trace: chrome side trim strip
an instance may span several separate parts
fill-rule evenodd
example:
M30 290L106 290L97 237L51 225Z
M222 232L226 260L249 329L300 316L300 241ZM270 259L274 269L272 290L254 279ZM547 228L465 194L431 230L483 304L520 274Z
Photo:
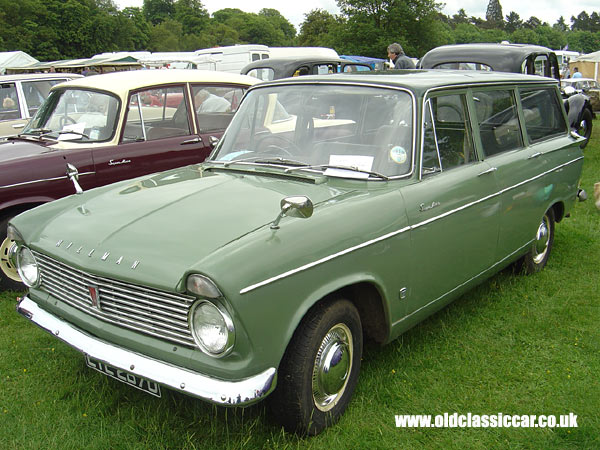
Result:
M0 186L0 189L3 189L15 187L44 182L53 181L64 179L68 179L68 176L63 176L51 178L41 179L29 181L8 185ZM94 172L81 172L83 173L79 173L79 176L88 175L92 175L96 173Z
M409 318L420 311L441 300L445 297L449 295L492 269L505 261L517 253L521 251L532 244L533 239L526 244L508 255L502 259L493 264L489 267L473 277L458 285L454 288L440 296L400 319L392 323L392 327Z
M25 295L17 304L16 310L26 318L71 346L83 353L117 368L150 380L174 390L220 405L229 406L245 406L260 400L269 394L276 387L276 368L270 368L254 376L245 379L234 381L219 380L190 370L184 369L114 345L87 334L68 323L56 317L42 309L33 301Z
M271 283L275 281L289 276L299 272L303 271L354 251L371 245L402 233L408 231L411 227L405 227L396 231L395 231L358 245L328 256L316 261L304 265L268 279L245 288L240 291L240 294L244 294L257 288Z
M457 208L415 224L403 228L355 246L346 249L318 260L280 274L244 288L240 290L239 294L244 294L253 290L281 279L316 266L359 249L411 230L416 229L420 227L436 221L480 203L501 195L507 192L544 176L550 173L572 164L585 158L582 156L548 170L528 179L489 195L461 206Z

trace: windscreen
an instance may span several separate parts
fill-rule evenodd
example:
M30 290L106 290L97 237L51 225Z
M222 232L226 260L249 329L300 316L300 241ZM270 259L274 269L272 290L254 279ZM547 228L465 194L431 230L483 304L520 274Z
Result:
M413 99L407 92L400 90L353 85L317 84L282 85L253 89L246 97L211 160L219 162L239 162L249 163L276 160L298 166L311 166L310 170L326 169L328 175L358 178L369 178L368 172L374 172L389 177L406 175L412 171L413 137ZM335 171L336 167L346 167L358 169L354 174L347 170Z

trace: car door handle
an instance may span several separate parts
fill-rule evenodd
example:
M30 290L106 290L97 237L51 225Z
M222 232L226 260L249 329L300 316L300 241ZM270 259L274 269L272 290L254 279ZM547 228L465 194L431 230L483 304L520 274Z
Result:
M201 137L195 137L184 141L179 144L181 145L187 145L192 144L201 143L202 141Z
M478 174L478 176L480 176L492 173L498 170L497 169L496 167L492 167Z
M528 157L528 159L533 159L538 157L544 154L541 152L537 152L533 154Z
M25 124L16 124L12 125L13 128L16 129L24 128Z

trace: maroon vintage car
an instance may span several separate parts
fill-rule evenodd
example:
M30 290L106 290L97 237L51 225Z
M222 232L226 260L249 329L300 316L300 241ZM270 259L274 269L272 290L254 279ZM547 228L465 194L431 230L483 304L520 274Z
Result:
M195 70L144 70L131 72L122 72L78 79L54 87L47 99L21 134L0 144L0 285L0 289L21 288L20 279L9 258L14 244L8 239L6 230L8 221L20 212L75 192L150 173L199 162L206 158L228 124L247 87L259 81L255 78L236 74Z

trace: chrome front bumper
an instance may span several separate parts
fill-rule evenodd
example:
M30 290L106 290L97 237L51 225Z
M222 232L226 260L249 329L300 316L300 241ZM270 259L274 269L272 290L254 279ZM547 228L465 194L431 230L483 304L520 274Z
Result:
M110 365L150 380L169 388L217 404L227 406L246 406L262 399L274 389L276 378L276 370L272 367L252 377L236 381L223 381L171 365L108 343L85 333L75 327L40 308L34 301L26 296L18 301L16 309L23 316L76 349L93 358L104 362Z

